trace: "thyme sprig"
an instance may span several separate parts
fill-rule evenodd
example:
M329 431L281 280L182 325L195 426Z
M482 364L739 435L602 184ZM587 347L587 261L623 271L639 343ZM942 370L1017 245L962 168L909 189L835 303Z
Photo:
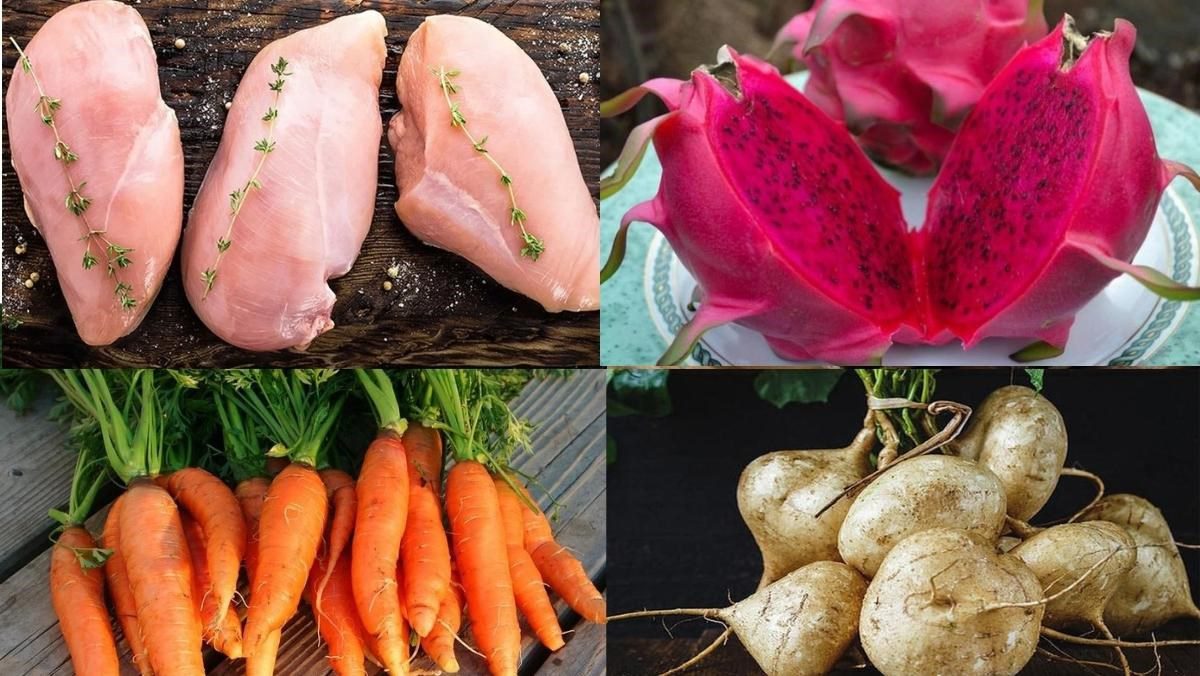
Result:
M201 300L206 299L216 280L217 268L225 254L232 245L232 231L246 199L252 190L262 189L262 185L258 178L268 155L276 149L276 142L274 136L275 128L279 113L279 100L285 84L285 78L293 74L287 71L289 62L281 57L270 67L276 78L267 85L274 94L273 101L261 119L267 124L267 135L255 142L254 151L260 154L258 162L251 176L244 185L230 192L230 221L224 236L218 239L216 243L217 255L213 265L200 273L206 288Z
M517 204L512 177L500 164L486 147L487 135L477 140L468 128L466 120L457 102L452 99L452 95L460 92L461 86L451 81L461 73L456 70L447 70L443 65L431 70L438 78L440 87L450 111L451 125L462 130L476 151L484 157L496 168L500 175L500 181L508 193L510 204L510 226L519 226L524 244L521 250L521 255L536 261L545 249L543 241L531 233L526 228L527 215Z
M100 230L92 226L87 217L87 212L93 200L83 193L87 181L76 182L69 166L80 159L78 155L62 137L57 127L55 117L62 106L61 99L47 95L33 68L32 62L15 40L10 36L10 40L18 52L21 70L31 78L39 94L35 109L44 124L51 129L55 140L52 150L55 159L59 161L69 187L64 203L66 210L80 219L84 232L80 240L85 242L85 249L82 259L82 266L86 271L93 268L100 262L93 250L94 246L103 254L107 276L115 282L114 293L124 310L131 310L137 306L137 301L132 295L133 287L129 284L121 281L119 272L133 263L129 255L134 249L116 244L107 237L107 228Z

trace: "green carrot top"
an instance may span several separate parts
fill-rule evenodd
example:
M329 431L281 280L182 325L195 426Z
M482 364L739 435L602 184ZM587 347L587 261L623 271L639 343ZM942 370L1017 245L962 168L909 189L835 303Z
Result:
M98 436L87 431L72 433L80 447L72 477L67 510L49 509L49 516L60 524L60 528L82 525L90 513L96 497L108 477L104 456Z
M395 386L386 372L380 369L355 369L354 372L375 416L378 430L388 430L399 435L403 434L407 427L407 421L401 411L400 399L397 395Z
M102 448L110 469L125 484L136 478L157 476L165 469L174 469L187 464L190 454L191 422L186 414L185 391L196 387L186 376L167 370L143 369L82 369L49 371L50 375L62 391L71 411L68 416L76 426L94 426L98 446Z
M495 473L507 472L511 457L517 449L530 450L531 424L513 414L508 402L512 389L511 375L500 371L472 369L430 369L420 372L420 381L411 384L417 399L427 398L430 404L424 417L446 434L448 447L454 458L460 461L473 460L486 465Z
M271 443L266 457L287 457L292 461L316 467L322 463L330 440L330 432L337 421L348 391L334 369L233 369L213 372L208 379L217 386L217 410L222 422L227 453L232 463L240 465L235 473L244 477L258 472L258 461L251 459L256 454L253 449Z

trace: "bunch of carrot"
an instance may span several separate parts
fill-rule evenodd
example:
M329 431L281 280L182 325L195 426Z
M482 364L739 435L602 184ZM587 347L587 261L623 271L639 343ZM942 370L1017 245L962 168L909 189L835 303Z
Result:
M168 376L150 371L60 371L52 374L81 418L75 429L95 430L95 446L104 450L109 472L127 488L108 512L100 549L79 522L88 509L73 505L72 524L57 541L52 558L51 595L77 673L101 676L120 673L116 648L103 595L105 586L141 674L204 675L201 637L240 657L240 626L231 606L245 543L244 523L226 484L203 469L189 468L165 476L160 472L171 453L163 449L169 426L186 424L175 400L162 398L161 391L173 385L162 381ZM84 473L77 465L76 483ZM72 586L71 580L87 582Z
M574 556L554 541L547 519L506 465L514 446L527 441L525 425L513 416L496 383L490 382L485 371L429 370L408 374L403 403L385 372L367 370L356 373L376 415L379 433L367 451L358 482L358 508L352 558L352 588L367 634L378 643L381 661L392 673L403 673L410 627L433 660L445 671L457 671L452 639L461 617L461 599L452 590L452 560L457 570L476 645L494 675L516 675L520 657L519 609L541 642L552 651L563 646L562 632L544 585L548 583L584 619L603 623L606 603ZM444 502L450 538L443 526L441 484L444 459L443 432L454 462L446 476Z
M493 674L516 675L520 654L519 609L540 641L553 651L564 645L546 583L586 620L604 622L604 601L577 560L554 540L549 521L506 463L514 449L527 442L527 426L510 413L506 399L512 385L482 371L427 370L402 373L242 370L200 376L148 372L63 371L52 374L77 412L77 428L94 430L92 448L103 449L109 475L127 486L109 512L99 547L80 524L104 477L82 451L69 514L57 514L63 525L52 560L52 598L78 674L118 674L117 653L104 596L104 586L141 674L203 675L202 641L233 658L246 657L246 674L273 674L282 630L304 599L311 607L335 673L364 675L368 658L395 674L408 674L412 648L419 645L444 672L458 672L455 650L466 604L473 641ZM357 478L330 465L331 444L345 404L369 401L380 430L363 455ZM221 454L208 456L210 470L190 465L190 453L164 453L164 438L181 445L179 430L192 429L201 417L219 423ZM248 586L238 595L239 574L244 564ZM236 481L234 491L217 474Z

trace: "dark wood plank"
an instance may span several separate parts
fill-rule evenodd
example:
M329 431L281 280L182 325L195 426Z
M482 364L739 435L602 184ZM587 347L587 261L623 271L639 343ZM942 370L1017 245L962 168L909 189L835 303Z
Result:
M306 353L242 351L218 340L194 315L184 296L177 263L168 274L162 293L136 333L107 348L88 348L77 339L45 245L22 212L20 185L11 167L6 132L3 141L4 312L22 324L5 332L4 363L12 366L145 365L193 367L426 364L499 365L574 365L599 363L599 312L547 314L535 303L502 288L464 260L420 243L404 229L391 207L396 198L392 153L380 142L380 181L373 224L357 263L347 276L331 283L338 299L332 316L338 327L318 338ZM189 209L221 135L225 101L231 99L244 70L258 50L274 39L344 14L376 8L388 19L388 60L380 95L384 122L398 109L394 83L398 58L409 35L431 13L459 13L489 21L520 44L541 67L563 108L585 178L598 205L599 147L595 84L581 84L579 75L598 71L598 0L463 0L334 2L330 0L239 1L142 0L135 6L148 24L157 49L163 97L179 116L185 151L185 211ZM58 0L20 0L3 4L4 33L25 44L48 17L68 3ZM381 289L387 267L399 263L403 278L390 293ZM7 83L17 56L12 48L3 49L4 78ZM33 271L42 279L31 291L22 285ZM13 249L26 242L29 252L18 257ZM182 51L172 47L177 36L187 41Z
M47 398L21 417L0 403L0 505L5 506L0 512L0 581L5 579L48 546L47 535L56 524L46 513L51 508L60 508L68 502L75 455L62 428L44 418L51 402Z

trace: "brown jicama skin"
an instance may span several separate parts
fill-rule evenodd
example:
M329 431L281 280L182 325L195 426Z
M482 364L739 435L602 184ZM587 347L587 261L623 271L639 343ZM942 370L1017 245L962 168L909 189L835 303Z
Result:
M718 619L728 624L767 676L808 676L828 673L853 641L858 631L858 623L867 582L854 568L838 562L819 561L805 566L760 589L747 598L725 609L683 609L638 611L612 616L611 620L670 615L692 615Z
M1041 583L1028 566L1015 557L996 553L993 540L965 530L937 528L914 534L890 549L865 594L860 622L861 642L872 664L886 676L924 676L930 674L953 674L957 676L1018 674L1036 651L1044 608Z
M850 567L838 562L819 561L800 568L731 607L721 615L730 625L756 661L769 676L788 676L794 674L823 674L829 672L857 635L857 623L867 585L866 580Z
M1148 501L1140 497L1127 494L1114 494L1104 498L1081 514L1080 519L1108 521L1126 529L1137 545L1136 564L1122 580L1104 610L1104 621L1112 632L1120 637L1146 634L1169 620L1184 617L1200 619L1200 612L1192 598L1186 570L1168 525L1161 512Z
M765 454L752 461L741 474L737 494L739 510L759 546L763 559L763 572L759 588L813 561L838 561L838 531L853 502L848 499L840 500L816 519L813 515L842 492L843 488L872 472L870 457L875 437L874 430L863 428L848 447L840 449L781 451Z
M924 455L896 464L860 492L849 509L838 535L838 549L843 560L871 578L889 550L907 536L935 527L963 529L978 534L993 544L999 536L1005 517L1005 498L1003 486L994 474L973 462L959 458L939 455Z
M989 395L974 414L970 427L954 446L959 456L976 462L992 471L1005 487L1008 515L1021 521L1028 521L1047 503L1057 484L1067 455L1067 435L1061 414L1049 400L1027 387L1009 386L998 389Z
M1133 539L1123 528L1103 520L1057 525L1040 532L1011 550L1011 554L1025 562L1040 580L1045 594L1049 597L1072 585L1069 592L1048 601L1043 620L1045 626L1061 629L1083 626L1099 628L1106 632L1103 616L1104 608L1125 575L1134 567L1136 551Z

